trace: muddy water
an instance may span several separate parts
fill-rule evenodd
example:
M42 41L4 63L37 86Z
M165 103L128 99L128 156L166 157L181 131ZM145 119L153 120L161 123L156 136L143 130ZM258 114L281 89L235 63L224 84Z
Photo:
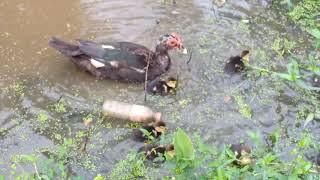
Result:
M0 58L2 65L0 69L0 121L1 135L0 140L0 174L10 175L10 157L16 154L25 154L39 152L39 149L48 148L54 149L61 141L62 137L74 137L77 133L87 129L83 124L83 117L88 113L100 107L104 98L147 105L163 113L172 132L177 127L183 127L191 134L198 131L207 143L233 142L246 138L246 131L258 129L265 134L284 122L293 123L295 107L283 98L275 98L282 95L273 87L265 86L266 79L252 80L239 76L230 78L222 73L223 64L228 57L239 54L242 49L253 49L253 62L273 63L274 55L264 53L260 54L254 50L265 49L267 53L275 36L288 33L291 38L297 34L292 27L283 25L282 16L267 7L267 1L246 1L231 0L220 8L213 6L211 0L177 1L176 5L168 1L140 0L110 0L106 1L88 0L58 0L54 2L39 0L1 0L0 5ZM110 81L99 81L87 74L78 70L63 56L48 47L48 39L53 35L72 40L79 38L99 40L125 40L140 43L152 48L160 35L168 32L178 32L183 36L186 47L192 50L193 54L190 64L186 64L187 57L174 52L172 53L173 65L171 74L179 74L179 88L176 96L164 97L148 97L148 102L143 102L143 85L122 84ZM114 164L125 157L131 147L136 148L142 145L132 142L128 137L131 129L122 123L104 119L105 127L97 128L90 137L87 156L79 155L80 159L87 162L90 155L90 163L95 165L88 167L72 162L71 167L73 172L91 178L97 173L108 173ZM246 102L253 109L253 119L242 117L238 111L238 107L234 101L225 102L226 97L236 92L244 93ZM67 105L67 112L53 112L51 106L61 98ZM48 114L50 121L45 125L38 122L39 112ZM25 167L25 170L33 171L33 167ZM294 96L293 92L287 96Z

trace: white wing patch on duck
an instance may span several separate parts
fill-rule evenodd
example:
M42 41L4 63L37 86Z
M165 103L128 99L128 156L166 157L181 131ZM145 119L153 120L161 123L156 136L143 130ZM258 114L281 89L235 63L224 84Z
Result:
M146 70L133 67L130 67L130 69L137 71L139 73L145 73L145 71Z
M99 68L103 67L106 65L102 63L92 58L91 57L90 62L94 67Z
M110 45L102 45L102 48L107 49L114 49L116 48Z
M117 68L119 67L119 62L117 61L110 61L109 64L114 67Z

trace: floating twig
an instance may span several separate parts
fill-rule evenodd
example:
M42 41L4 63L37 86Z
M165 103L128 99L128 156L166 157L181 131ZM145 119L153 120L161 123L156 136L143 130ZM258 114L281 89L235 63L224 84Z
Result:
M81 153L82 153L86 152L86 148L89 140L89 138L87 134L82 141L80 145L80 148L79 149Z
M214 4L211 9L212 9L214 16L217 22L218 19L216 15L216 10L215 12Z
M147 63L145 75L144 90L145 95L144 96L144 100L146 103L147 99L147 89L148 77L148 73L150 61L150 53L148 53L147 59Z
M192 50L191 48L189 58L187 62L188 65L192 59Z

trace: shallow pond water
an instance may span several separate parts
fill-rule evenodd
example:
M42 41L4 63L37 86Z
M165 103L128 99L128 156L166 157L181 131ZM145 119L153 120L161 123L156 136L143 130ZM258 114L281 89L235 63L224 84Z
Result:
M211 0L188 0L174 4L170 1L138 0L110 0L106 1L88 0L58 0L54 2L35 0L1 0L0 5L0 57L2 64L0 68L0 130L0 173L10 177L10 159L12 155L38 152L43 148L55 148L64 137L74 137L88 128L83 125L83 118L88 114L100 108L104 99L109 99L147 105L163 113L171 132L178 127L183 127L190 135L198 131L206 142L218 144L224 142L230 143L247 138L246 132L259 130L263 133L268 133L274 130L278 125L287 127L294 126L296 106L289 98L297 95L287 87L288 93L279 92L276 87L266 85L268 78L252 79L241 76L229 77L222 72L224 62L231 56L239 54L243 49L249 49L252 53L251 61L264 65L269 64L281 67L286 63L271 52L270 47L275 38L281 36L296 37L300 33L295 27L291 26L279 12L269 8L268 1L229 0L223 7L214 6ZM131 41L143 44L152 49L159 36L169 32L179 32L183 37L185 45L193 54L190 64L185 64L188 57L172 51L173 66L169 74L179 75L179 87L176 95L166 97L148 96L148 101L144 102L143 84L128 84L109 81L100 81L77 69L67 58L48 47L48 41L51 36L58 36L70 41L78 38L102 41L107 39ZM108 173L116 162L124 158L131 148L137 148L142 146L129 139L131 128L122 121L104 119L105 126L97 128L90 137L87 149L90 160L94 167L71 163L72 172L90 178L94 177L96 173ZM245 102L252 108L252 118L246 118L239 113L237 103L233 100L223 101L236 93L243 95ZM39 122L40 113L47 115L48 122L44 125ZM64 104L62 110L55 105L62 100ZM319 130L318 125L313 125L315 132ZM85 155L79 155L78 159L85 159Z

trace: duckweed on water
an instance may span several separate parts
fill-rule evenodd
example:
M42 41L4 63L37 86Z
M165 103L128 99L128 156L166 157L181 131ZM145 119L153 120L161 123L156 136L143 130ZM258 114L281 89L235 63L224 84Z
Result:
M147 176L148 167L146 167L144 162L142 158L137 153L133 152L132 152L127 155L126 159L122 160L116 164L111 173L109 178L112 179L126 180L139 178Z
M271 49L275 51L279 56L280 57L284 57L282 56L289 53L296 47L296 43L293 41L288 40L287 38L283 38L277 37L274 41L272 45L271 44Z
M299 2L298 2L290 12L288 13L290 18L296 23L298 24L305 29L315 29L320 28L319 18L320 6L320 1L316 0L303 0Z
M241 115L249 119L253 118L252 117L252 111L249 105L248 104L247 105L243 96L239 94L233 96L238 106L239 111Z
M52 110L58 113L63 113L67 112L66 105L65 101L60 99L60 100L52 105Z
M41 110L38 114L37 119L41 124L42 122L42 124L47 122L48 118L48 114L47 116L46 112L42 111Z

